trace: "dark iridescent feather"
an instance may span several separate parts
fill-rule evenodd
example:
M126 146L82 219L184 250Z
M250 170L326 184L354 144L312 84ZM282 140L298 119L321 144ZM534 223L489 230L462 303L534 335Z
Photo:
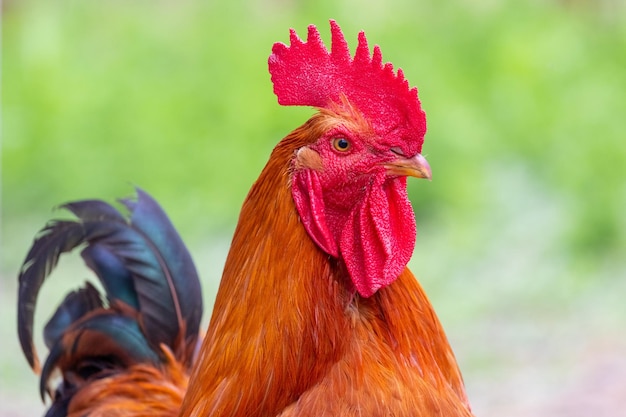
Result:
M44 281L57 264L61 254L83 245L81 255L87 266L94 271L104 288L106 296L102 297L92 284L68 294L44 329L44 338L50 351L43 368L40 387L43 393L47 388L48 380L55 367L86 379L102 373L139 363L158 363L162 354L161 343L170 348L177 359L189 365L197 340L202 311L201 290L196 270L188 251L165 213L149 195L137 188L137 201L122 201L131 213L129 219L112 206L100 200L87 200L69 203L61 206L76 215L77 220L53 220L37 235L20 271L18 302L18 332L23 351L28 361L35 370L39 371L39 363L33 343L33 317L38 294ZM57 391L55 402L60 400L58 410L62 410L67 397L75 388L64 381Z
M56 221L52 220L38 234L22 265L19 276L18 305L18 334L21 346L27 360L33 369L39 371L39 362L33 342L33 320L37 296L43 282L57 264L61 254L70 251L84 241L84 230L80 223L69 221Z
M105 291L111 298L124 303L136 310L140 309L139 303L133 280L133 276L126 266L124 260L119 257L108 245L96 243L93 243L86 247L81 253L82 258L86 264L99 278L104 287Z
M178 311L178 316L184 318L185 322L178 325L185 325L184 333L187 340L197 337L197 330L200 324L202 313L202 302L200 285L196 270L191 257L182 240L162 209L147 193L137 189L137 201L126 200L122 201L132 213L131 222L135 228L147 236L147 241L154 245L154 253L161 255L160 261L164 274L168 274L168 283L171 287L163 290L169 291L175 296L174 307ZM168 334L164 334L163 330L162 313L157 305L153 306L146 303L144 299L150 299L152 285L147 285L144 291L143 285L144 281L136 282L136 288L142 307L143 324L148 333L157 335L157 341L171 345L175 342ZM149 307L157 308L152 315ZM158 283L164 283L161 278Z
M44 328L43 334L46 346L50 349L62 336L70 326L89 312L103 307L99 292L92 284L86 283L85 287L68 294Z
M85 221L87 220L100 221L109 220L119 222L126 222L126 218L113 206L101 200L90 199L88 200L83 200L66 203L60 207L70 211L77 217Z

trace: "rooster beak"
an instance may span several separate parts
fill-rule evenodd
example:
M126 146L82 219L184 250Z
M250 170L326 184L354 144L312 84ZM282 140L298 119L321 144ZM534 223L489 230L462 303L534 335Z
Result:
M425 157L418 153L414 157L408 158L398 154L398 158L389 162L384 164L387 171L387 175L392 176L409 176L431 180L432 178L432 172L430 166Z

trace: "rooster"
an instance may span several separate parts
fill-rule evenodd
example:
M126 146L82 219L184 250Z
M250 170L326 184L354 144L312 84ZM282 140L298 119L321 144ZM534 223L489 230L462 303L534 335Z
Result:
M431 170L421 151L427 124L415 88L410 88L401 70L394 71L392 64L384 64L378 45L371 54L364 33L360 33L354 58L337 23L330 20L332 41L329 52L315 27L310 25L306 42L292 30L289 44L275 43L268 63L279 104L313 106L319 111L280 142L244 201L223 273L211 320L197 357L193 354L198 335L187 314L164 307L165 323L173 324L167 337L155 338L146 328L143 307L120 301L111 279L102 279L109 299L108 306L88 304L90 286L66 298L65 307L48 324L53 342L41 379L44 388L52 367L62 370L62 382L51 395L58 410L68 409L70 415L120 415L243 416L472 416L461 375L444 332L421 286L406 266L415 246L416 226L406 187L407 176L431 179ZM76 246L71 236L62 236L48 249L36 242L25 263L20 282L20 309L29 320L19 322L27 337L21 339L27 358L32 358L32 294L37 289L60 253ZM102 331L97 345L89 349L85 323L103 315L126 317L140 346L136 349L112 331ZM115 273L138 286L133 271L123 256L116 256L113 248ZM171 288L185 287L190 271L166 279ZM172 244L180 250L171 258L189 266L176 238ZM167 251L170 236L150 235ZM129 225L142 222L136 207ZM82 210L73 210L85 226L91 218L82 219ZM89 265L98 272L98 265L82 252ZM83 237L89 251L96 242ZM159 291L153 298L172 298Z

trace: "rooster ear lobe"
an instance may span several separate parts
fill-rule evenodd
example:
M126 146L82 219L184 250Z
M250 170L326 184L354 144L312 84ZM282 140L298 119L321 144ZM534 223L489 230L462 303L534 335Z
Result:
M292 179L292 195L303 225L309 236L317 245L321 250L334 257L338 257L338 248L335 237L328 226L326 219L325 208L322 189L317 172L312 169L302 169L294 172Z

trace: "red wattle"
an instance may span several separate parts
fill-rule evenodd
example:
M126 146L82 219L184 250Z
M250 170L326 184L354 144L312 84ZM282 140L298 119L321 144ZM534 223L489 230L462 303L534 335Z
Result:
M328 218L319 176L314 170L307 169L296 172L292 179L292 194L303 225L311 239L325 252L332 256L341 258L346 266L352 282L357 291L364 297L370 297L381 288L390 284L398 277L410 260L415 246L416 227L414 214L407 195L405 177L389 178L382 172L376 175L374 180L362 194L349 213L345 213L348 219Z
M405 178L386 179L385 175L380 175L365 194L363 200L353 209L341 235L340 244L340 256L345 263L355 288L363 297L371 297L376 291L394 282L406 266L412 255L415 245L416 227L414 214L407 195Z

